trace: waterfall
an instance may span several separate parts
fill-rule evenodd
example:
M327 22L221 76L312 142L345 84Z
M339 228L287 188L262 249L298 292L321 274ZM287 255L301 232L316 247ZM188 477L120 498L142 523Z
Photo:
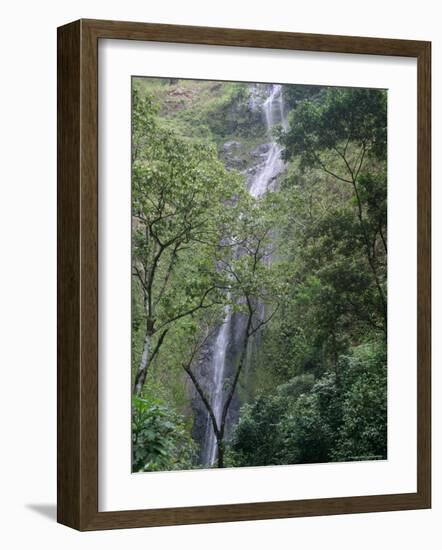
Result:
M250 194L254 197L258 197L264 194L277 176L282 172L283 166L283 162L281 158L281 147L273 138L271 134L272 129L275 125L280 124L285 128L284 104L283 106L282 87L280 84L273 84L267 97L262 106L268 135L271 139L270 145L263 164L261 168L257 172L250 184L249 189Z
M248 183L248 190L253 197L257 198L265 194L282 171L284 166L281 156L281 146L273 139L272 130L275 125L280 124L285 128L286 122L282 93L282 86L278 83L269 85L257 85L261 87L265 86L266 92L266 98L260 105L266 126L267 134L271 141L253 177ZM213 352L211 366L211 378L210 383L212 408L219 427L224 403L224 388L228 364L227 353L232 337L232 322L233 316L229 308L226 308L223 322L218 331L213 347ZM217 452L217 443L209 413L207 415L204 445L202 455L202 461L204 465L211 466L215 463Z
M226 365L226 355L229 342L231 321L232 317L228 307L226 307L224 320L219 330L215 341L212 365L213 378L212 405L213 412L219 427L221 419L223 404L223 394ZM208 465L213 465L216 458L217 443L209 413L206 431L206 459Z

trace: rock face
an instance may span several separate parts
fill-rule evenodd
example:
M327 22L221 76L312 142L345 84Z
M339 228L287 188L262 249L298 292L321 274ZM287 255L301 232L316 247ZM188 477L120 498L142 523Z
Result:
M225 156L226 155L231 154L233 149L234 150L237 149L241 147L241 143L238 141L230 140L232 141L225 142L223 148Z
M250 157L252 161L251 165L246 169L244 173L246 178L247 187L250 188L250 186L257 173L261 172L265 165L268 153L270 149L271 145L270 143L261 143L250 152Z
M234 169L240 171L244 169L247 165L247 160L245 157L246 152L244 146L238 141L231 140L224 143L222 150L222 159L227 169L230 170Z
M266 158L266 156L272 144L268 143L263 143L259 145L251 152L252 157L256 159L257 161L262 160L260 161L264 162Z

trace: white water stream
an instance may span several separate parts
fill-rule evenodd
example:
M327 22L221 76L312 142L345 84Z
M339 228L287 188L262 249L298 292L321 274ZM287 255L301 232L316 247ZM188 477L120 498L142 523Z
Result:
M226 355L230 337L230 329L232 316L228 308L225 309L225 317L217 335L214 347L212 369L213 375L212 398L212 408L219 427L220 425L224 400L224 385L226 365ZM206 434L208 437L206 445L207 453L208 465L213 465L216 459L217 443L210 416L208 414L208 420Z
M266 124L267 134L270 139L267 149L249 186L249 193L256 198L266 193L275 179L282 171L284 166L281 156L281 147L272 136L272 128L279 123L285 127L285 121L282 91L282 86L278 84L271 84L268 89L268 94L261 106ZM216 337L213 349L213 359L211 367L212 378L210 382L213 411L219 427L224 403L224 391L226 367L227 363L226 358L231 336L232 316L230 310L226 308L225 317ZM217 443L211 420L208 413L207 418L203 461L205 465L210 466L215 463L217 455Z
M263 165L258 170L250 185L249 190L250 194L254 197L258 197L266 193L274 179L282 172L283 166L283 162L281 158L281 146L276 142L271 134L273 127L278 124L285 126L285 121L283 100L282 93L282 86L278 84L273 84L267 97L262 106L267 128L267 132L271 140Z

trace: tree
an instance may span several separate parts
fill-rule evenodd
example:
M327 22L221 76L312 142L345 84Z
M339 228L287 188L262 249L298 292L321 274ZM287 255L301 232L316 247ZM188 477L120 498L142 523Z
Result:
M283 88L284 105L286 109L292 110L292 109L296 108L299 103L307 99L313 99L317 94L321 93L324 89L324 87L319 85L293 85L287 86L286 84Z
M386 92L382 90L327 88L313 98L301 101L293 111L289 119L290 123L288 131L279 137L285 148L284 156L287 160L296 157L300 159L300 165L303 170L314 168L322 171L335 181L351 186L362 244L378 295L385 334L387 325L386 270L387 241L386 236L386 174L385 165L387 150L387 141ZM371 158L370 170L367 162Z
M144 338L141 356L134 380L134 394L141 395L149 366L158 353L171 327L174 323L201 310L221 303L223 295L213 257L213 249L223 238L231 219L235 218L235 203L231 198L241 195L242 189L237 175L227 172L217 158L215 149L205 144L189 141L160 126L156 116L156 109L149 95L143 96L135 89L133 98L132 214L133 218L133 236L132 271L134 283L141 294L143 303L142 313L144 329ZM188 278L177 280L177 265L185 259L192 259L186 263L189 269ZM230 200L230 208L225 207Z
M217 263L230 301L230 307L243 317L244 325L244 333L233 376L227 383L227 394L222 407L221 419L216 418L210 398L205 393L192 369L192 364L198 352L210 334L211 323L207 324L202 337L196 338L188 360L183 364L183 368L192 381L208 412L217 441L217 464L219 468L224 467L226 418L242 372L246 362L247 352L251 339L273 318L277 311L286 287L283 277L284 271L278 263L268 261L273 252L271 235L277 203L277 197L269 195L260 200L249 199L243 202L243 209L237 223L237 233L233 241L239 244L235 248L222 246L218 247Z

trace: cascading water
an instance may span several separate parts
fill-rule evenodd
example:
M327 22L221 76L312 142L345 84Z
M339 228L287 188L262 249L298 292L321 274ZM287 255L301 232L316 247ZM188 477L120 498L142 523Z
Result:
M268 136L271 140L255 173L248 185L249 192L253 197L258 198L267 192L278 175L282 172L284 166L281 156L281 148L272 135L272 129L280 123L284 128L286 123L282 93L282 86L278 84L273 84L266 87L267 97L261 104ZM232 335L232 313L226 308L223 323L218 331L213 347L212 361L210 370L211 378L209 382L212 408L219 427L224 403L224 388L227 370L227 353ZM204 445L202 455L202 461L204 465L211 466L215 463L217 452L217 443L209 413L207 415Z
M213 412L219 426L222 414L223 402L223 394L226 365L226 355L229 342L231 321L232 317L228 307L226 308L223 323L219 330L215 341L212 365L213 379L212 406ZM210 416L208 415L206 431L206 455L207 465L211 465L215 463L216 455L217 443Z
M254 197L258 197L264 194L268 190L270 185L278 175L282 172L283 166L283 162L281 158L281 147L274 139L271 133L274 126L280 124L285 128L285 121L283 100L282 93L282 86L278 84L273 84L267 97L262 106L266 124L267 132L271 140L263 165L257 172L250 184L249 189L249 193Z

